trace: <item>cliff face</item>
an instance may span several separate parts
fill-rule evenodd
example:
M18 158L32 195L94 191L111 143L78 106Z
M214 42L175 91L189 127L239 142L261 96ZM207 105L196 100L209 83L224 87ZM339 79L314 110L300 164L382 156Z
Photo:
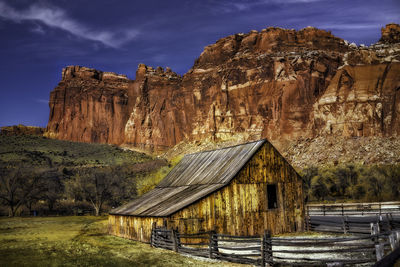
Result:
M400 63L386 63L386 64L351 66L347 66L339 70L324 93L314 105L313 115L315 131L319 135L338 135L347 137L354 136L388 136L400 134L400 76Z
M48 128L48 135L63 139L90 142L124 143L148 149L165 149L185 140L248 140L266 137L275 142L327 135L354 136L399 135L400 95L400 46L398 42L399 26L391 24L382 30L382 38L376 45L369 47L358 47L332 35L328 32L309 27L300 31L272 28L229 36L207 46L188 73L181 77L170 70L154 69L141 64L138 69L135 82L125 77L80 67L69 67L63 71L63 79L51 94L50 105L51 111Z
M62 73L62 80L55 89L51 92L49 105L50 111L49 121L46 134L49 137L74 141L120 144L124 141L124 128L129 116L129 94L131 83L126 76L113 73L103 72L83 67L71 66L64 69Z

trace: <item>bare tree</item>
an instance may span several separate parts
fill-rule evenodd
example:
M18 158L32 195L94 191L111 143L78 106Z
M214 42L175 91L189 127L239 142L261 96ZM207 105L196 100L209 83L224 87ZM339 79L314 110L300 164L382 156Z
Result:
M22 166L13 167L3 168L0 169L0 199L9 209L9 216L15 216L19 208L28 200L32 200L32 196L37 195L41 189L40 190L40 186L41 177L39 173L34 172L30 169Z
M92 168L78 171L72 178L65 183L67 194L71 197L83 199L89 202L93 207L95 211L96 216L100 215L102 209L105 202L111 200L114 195L114 192L118 190L120 179L118 176L113 173L113 169L110 167L103 167L94 169Z

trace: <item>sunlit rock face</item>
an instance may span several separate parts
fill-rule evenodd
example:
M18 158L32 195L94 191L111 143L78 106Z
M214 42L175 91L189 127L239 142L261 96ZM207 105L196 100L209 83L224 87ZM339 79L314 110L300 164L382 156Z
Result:
M69 67L63 71L63 79L51 94L50 103L51 112L47 130L49 135L62 139L90 142L123 143L147 149L165 149L185 140L223 140L236 139L242 141L266 138L277 142L326 135L357 136L383 135L399 135L399 130L400 44L392 28L399 27L392 24L382 30L382 38L377 44L368 47L351 44L325 31L309 27L299 31L276 28L270 28L245 34L236 34L219 40L214 44L206 47L191 69L181 77L169 69L153 68L141 64L138 68L135 81L128 80L125 76L78 67Z
M368 136L387 136L400 134L400 80L399 76L400 72L400 63L391 63L371 65L347 66L339 70L326 90L314 105L314 125L317 135Z
M50 108L50 115L46 135L53 138L84 142L93 142L117 144L123 143L124 139L124 131L125 125L129 117L129 90L131 83L126 76L77 66L70 66L62 70L62 79L56 88L51 92L49 104Z
M385 43L399 43L400 41L400 25L392 23L393 24L389 24L382 28L381 31L382 36L381 37L380 42Z

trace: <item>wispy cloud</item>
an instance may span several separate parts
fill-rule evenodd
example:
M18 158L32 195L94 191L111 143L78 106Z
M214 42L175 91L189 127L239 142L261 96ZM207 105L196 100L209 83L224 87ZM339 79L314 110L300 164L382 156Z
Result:
M380 28L380 25L376 23L339 23L337 24L324 24L318 25L319 28L328 29L348 30L358 30L369 29Z
M49 102L49 100L37 98L35 98L34 101L38 103L45 104L47 105Z
M92 29L85 25L68 16L65 11L59 8L34 4L27 9L23 10L18 10L13 7L8 5L0 0L0 17L16 22L29 21L40 22L49 27L63 30L77 37L93 41L97 41L109 47L118 48L124 44L134 39L139 33L139 31L134 29L122 31L100 31Z
M213 8L217 10L218 12L227 13L242 11L248 10L259 6L272 5L298 4L303 4L317 2L326 1L324 0L260 0L248 1L244 1L230 0L232 1L228 1L224 2L222 1L215 5L213 1Z

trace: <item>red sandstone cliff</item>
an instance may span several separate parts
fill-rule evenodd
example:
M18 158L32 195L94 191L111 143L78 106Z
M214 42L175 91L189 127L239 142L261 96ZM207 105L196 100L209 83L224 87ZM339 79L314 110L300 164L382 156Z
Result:
M328 32L309 27L299 31L274 28L226 37L207 47L183 78L171 71L139 65L135 81L130 81L124 76L78 67L67 67L63 72L63 79L50 95L50 106L51 110L47 134L56 138L89 142L124 143L146 148L159 148L171 147L184 140L201 140L209 138L215 140L237 139L247 140L265 137L279 141L324 135L359 136L382 135L400 135L399 117L400 113L400 46L399 42L400 26L391 24L382 29L382 38L376 45L369 47L358 47L332 35Z
M58 85L50 94L50 115L46 135L53 138L85 142L94 142L120 144L124 141L124 129L130 113L129 94L131 90L132 82L128 80L126 76L113 73L99 71L83 67L74 66L70 66L63 69L62 75L62 79Z

